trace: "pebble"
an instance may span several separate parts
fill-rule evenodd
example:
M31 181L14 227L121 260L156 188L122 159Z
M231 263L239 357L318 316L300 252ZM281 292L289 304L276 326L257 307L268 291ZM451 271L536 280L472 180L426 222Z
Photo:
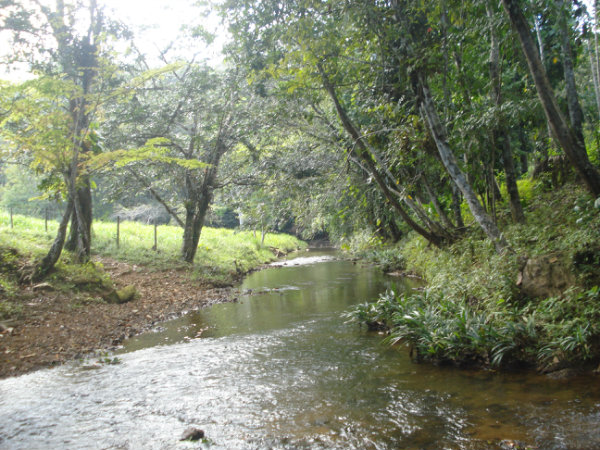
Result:
M191 427L187 429L186 429L183 434L180 440L183 441L188 440L192 441L196 441L201 439L204 438L205 434L203 430L196 428Z

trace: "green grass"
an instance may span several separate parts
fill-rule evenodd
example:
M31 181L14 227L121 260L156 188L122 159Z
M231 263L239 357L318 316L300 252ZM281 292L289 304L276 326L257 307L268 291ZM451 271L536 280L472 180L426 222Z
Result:
M260 234L256 238L252 232L204 227L202 233L193 267L193 273L204 280L217 283L230 283L237 276L275 259L272 248L286 253L305 247L304 243L289 235L268 233L263 246L260 241ZM179 259L183 231L180 227L161 225L157 227L157 249L153 251L154 241L154 226L141 224L136 222L121 222L120 227L120 238L118 248L116 242L117 224L113 222L94 221L92 228L92 253L158 269L185 266ZM53 241L58 225L56 221L48 221L48 231L45 231L44 220L36 218L18 215L13 216L14 228L10 229L10 221L8 213L0 211L0 246L17 249L22 255L28 255L32 259L43 256Z

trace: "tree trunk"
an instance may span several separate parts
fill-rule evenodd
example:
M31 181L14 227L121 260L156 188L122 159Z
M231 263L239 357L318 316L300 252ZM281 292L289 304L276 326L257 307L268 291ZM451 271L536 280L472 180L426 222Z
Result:
M92 199L89 179L86 179L83 187L78 189L76 194L77 201L74 205L71 218L71 224L69 238L65 246L66 249L74 253L77 257L78 261L83 262L89 260L91 252L91 235L92 213Z
M66 232L73 208L73 202L70 200L67 204L66 208L58 228L57 234L50 249L47 254L37 266L33 275L32 281L38 281L50 272L60 257L62 252L67 232Z
M201 186L198 188L195 184L193 178L188 174L186 178L186 183L189 197L186 203L186 215L182 248L182 259L186 262L192 264L196 254L202 229L204 225L207 213L211 203L220 160L227 149L218 138L208 162L211 166L204 170L204 175Z
M520 146L520 174L524 175L528 172L529 168L528 159L528 154L533 152L530 141L527 136L525 132L525 124L521 123L519 127L518 133L518 137Z
M393 242L398 242L402 237L402 232L399 228L395 221L391 218L386 218L384 221L384 226L388 229L389 233L392 238Z
M566 94L569 116L572 128L576 138L580 141L582 146L585 146L583 132L583 112L579 102L579 98L576 87L572 49L569 34L569 30L567 18L567 13L563 0L556 0L556 5L561 42L561 48L563 60L563 68L565 80Z
M599 75L596 70L596 66L594 62L594 58L593 51L588 40L587 44L587 48L589 56L590 66L591 71L596 103L597 112L596 117L596 122L600 117L600 84Z
M451 207L454 214L456 224L457 228L461 229L465 227L464 221L462 216L461 205L461 198L460 191L456 185L453 182L451 187L452 193L452 203Z
M443 224L447 227L448 230L454 230L455 228L454 224L450 220L447 215L430 185L425 176L423 176L422 179L425 190L427 194Z
M328 93L334 104L335 108L344 128L352 138L358 150L357 154L362 160L380 188L384 196L400 215L407 225L430 242L439 247L444 239L429 232L416 223L404 209L393 194L385 181L385 177L380 174L375 165L373 158L355 126L351 121L338 99L334 89L321 65L317 63L317 67L321 75L323 86Z
M497 251L504 252L511 249L508 244L500 232L498 228L479 202L472 186L468 183L464 174L460 169L453 153L448 144L446 132L439 118L426 80L422 74L417 74L419 84L422 96L421 108L437 147L443 163L451 178L463 194L475 219L488 237L494 244Z
M587 188L594 196L600 196L600 175L590 162L584 145L577 137L564 118L559 108L545 71L535 47L528 24L516 0L502 0L504 7L508 14L511 22L517 33L541 102L548 121L557 140L560 144L569 160L581 177Z
M502 85L500 65L500 48L496 30L494 26L494 12L490 1L486 2L486 10L489 21L490 29L490 40L491 44L490 53L490 76L492 88L491 93L492 101L496 108L498 119L498 124L495 130L492 131L493 145L500 145L502 155L503 165L506 177L507 191L509 195L509 202L513 221L517 223L523 223L525 219L521 203L517 185L517 177L514 163L512 150L508 131L504 125L504 119L500 114L500 110L503 101L502 96Z
M500 147L501 146L504 170L506 177L506 183L512 218L515 223L525 223L525 217L520 198L517 182L517 177L508 130L505 129L503 136L496 135L496 142L501 141Z
M188 199L187 203L185 207L186 211L186 215L184 225L184 229L182 245L182 259L188 263L192 263L195 257L196 249L194 246L194 236L195 232L194 228L195 224L195 213L196 203L195 199Z

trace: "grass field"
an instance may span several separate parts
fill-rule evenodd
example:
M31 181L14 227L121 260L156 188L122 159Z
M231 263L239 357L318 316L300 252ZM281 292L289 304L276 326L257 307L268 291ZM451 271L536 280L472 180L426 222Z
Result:
M241 272L246 272L262 264L275 259L273 248L286 253L307 246L303 242L290 235L268 233L262 245L260 241L260 233L254 236L254 232L204 227L194 263L194 272L208 280L223 278L223 281ZM133 222L121 222L119 245L117 247L117 223L96 221L92 225L92 253L136 264L159 268L179 266L184 265L179 259L183 231L179 226L161 225L157 227L157 247L154 251L154 226ZM0 245L17 249L22 254L29 255L33 258L40 257L46 253L54 238L59 224L55 221L48 221L48 228L46 232L44 219L40 219L21 215L14 215L12 229L10 223L10 215L4 211L0 211Z

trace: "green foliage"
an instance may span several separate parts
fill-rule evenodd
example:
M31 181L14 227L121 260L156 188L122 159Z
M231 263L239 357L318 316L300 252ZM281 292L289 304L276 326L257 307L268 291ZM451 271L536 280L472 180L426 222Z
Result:
M406 269L406 262L404 256L397 246L387 244L380 238L375 236L368 230L363 230L353 234L347 243L342 240L341 249L347 252L353 257L368 261L381 267L384 272Z
M109 276L103 271L101 266L90 262L83 264L79 264L70 261L70 255L66 255L55 265L55 270L47 279L56 289L68 292L77 292L81 291L92 292L103 292L114 287Z
M23 308L22 305L16 302L4 299L0 299L0 320L4 320L20 316L22 313ZM0 280L0 283L2 283L2 280Z
M389 335L385 340L390 344L401 342L408 344L411 352L417 360L464 365L485 365L498 366L504 363L529 362L531 349L529 347L537 337L536 321L533 315L527 315L525 310L502 308L500 304L497 312L493 314L483 311L463 300L445 296L431 289L425 289L422 293L403 295L398 295L393 290L381 295L377 302L359 306L354 313L355 319L363 323L385 323L389 328Z
M38 187L48 181L37 176L26 166L21 164L7 164L2 168L0 178L0 208L7 211L12 208L16 212L23 214L34 215L42 214L45 209L54 210L55 203L43 198Z
M472 232L448 248L439 249L428 246L422 238L412 237L404 242L400 250L405 258L407 268L422 275L428 283L426 291L415 294L400 294L390 291L371 304L360 305L353 314L354 319L371 326L384 324L390 331L388 343L407 342L418 359L433 361L496 366L518 364L534 364L544 368L557 362L575 364L600 358L600 289L597 284L600 266L594 263L600 240L600 212L593 207L593 200L578 187L570 185L552 193L540 193L531 182L528 212L528 223L524 225L510 225L505 228L505 235L517 253L497 254L480 232ZM537 300L525 298L516 284L521 259L517 255L536 256L559 252L572 262L576 284L558 297Z

